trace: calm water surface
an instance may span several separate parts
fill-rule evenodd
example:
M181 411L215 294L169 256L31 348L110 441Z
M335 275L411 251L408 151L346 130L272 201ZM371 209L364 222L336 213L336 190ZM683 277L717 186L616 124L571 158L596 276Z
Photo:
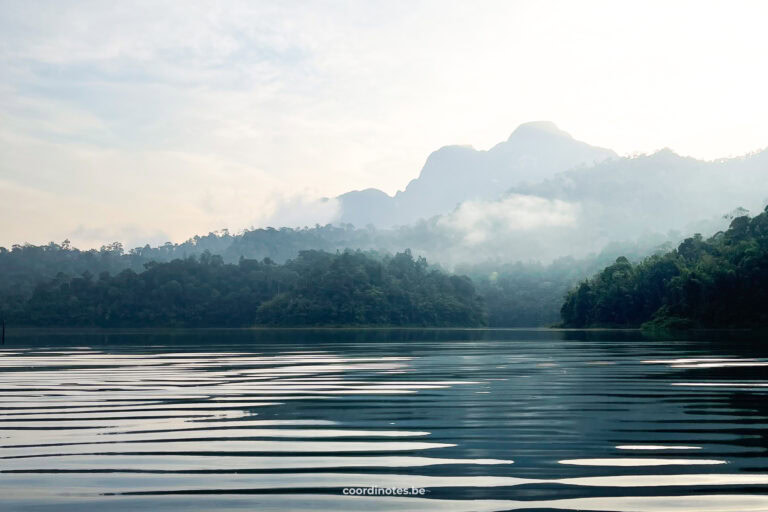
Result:
M11 332L0 352L0 511L211 511L215 510L432 511L574 510L591 511L768 511L768 338L755 334L701 333L688 339L652 340L632 332L525 331L200 330L196 331ZM346 496L344 488L425 488L424 496Z

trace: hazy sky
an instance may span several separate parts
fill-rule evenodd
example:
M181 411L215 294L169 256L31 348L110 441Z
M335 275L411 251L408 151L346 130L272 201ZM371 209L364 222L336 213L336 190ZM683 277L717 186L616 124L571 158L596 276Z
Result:
M563 2L521 1L189 2L0 1L0 245L23 242L42 243L67 237L84 246L118 239L128 243L176 241L225 226L233 230L270 223L305 224L328 217L330 205L317 205L308 214L295 208L303 200L373 186L394 193L418 173L429 152L445 144L462 143L485 149L502 140L521 122L549 119L577 138L624 153L649 152L667 145L680 153L706 158L736 155L768 146L768 69L766 65L768 2Z

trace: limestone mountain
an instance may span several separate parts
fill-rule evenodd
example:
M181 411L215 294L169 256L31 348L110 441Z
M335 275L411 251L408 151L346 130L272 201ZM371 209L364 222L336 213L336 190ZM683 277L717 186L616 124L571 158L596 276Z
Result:
M469 200L494 200L513 186L544 181L558 173L580 166L589 166L618 156L611 150L593 146L577 140L550 122L531 122L520 126L504 141L487 150L477 150L469 146L452 145L438 149L429 156L419 176L392 197L375 188L349 192L338 197L341 209L339 221L360 226L371 224L381 227L408 224L418 220L449 212L462 202Z

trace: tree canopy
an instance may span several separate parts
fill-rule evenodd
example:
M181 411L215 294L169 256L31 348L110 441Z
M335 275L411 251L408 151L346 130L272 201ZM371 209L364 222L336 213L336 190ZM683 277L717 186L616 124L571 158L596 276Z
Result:
M413 257L409 251L390 256L354 251L331 253L320 251L302 251L299 256L280 265L267 258L260 260L241 259L237 264L226 264L220 256L207 253L163 263L149 262L142 273L129 268L112 275L106 269L97 275L88 270L75 277L62 273L37 285L27 300L6 301L3 305L8 320L21 325L65 326L238 326L265 325L388 325L419 326L480 326L485 324L483 304L469 278L445 273L429 266L425 259Z
M696 235L683 241L676 249L665 254L652 256L635 265L622 256L591 279L581 283L569 292L561 310L564 325L572 327L617 326L702 327L728 327L766 325L768 318L768 206L764 212L752 218L741 216L733 219L728 229L708 239Z

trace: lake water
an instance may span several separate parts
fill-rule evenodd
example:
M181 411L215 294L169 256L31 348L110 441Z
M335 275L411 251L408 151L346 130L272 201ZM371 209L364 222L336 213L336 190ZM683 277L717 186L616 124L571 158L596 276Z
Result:
M684 339L653 340L628 331L470 330L183 330L175 331L11 331L0 353L0 511L271 511L431 511L574 510L607 511L768 511L768 338L754 333L703 333ZM396 495L392 488L404 488L417 496ZM375 495L346 495L350 489Z

